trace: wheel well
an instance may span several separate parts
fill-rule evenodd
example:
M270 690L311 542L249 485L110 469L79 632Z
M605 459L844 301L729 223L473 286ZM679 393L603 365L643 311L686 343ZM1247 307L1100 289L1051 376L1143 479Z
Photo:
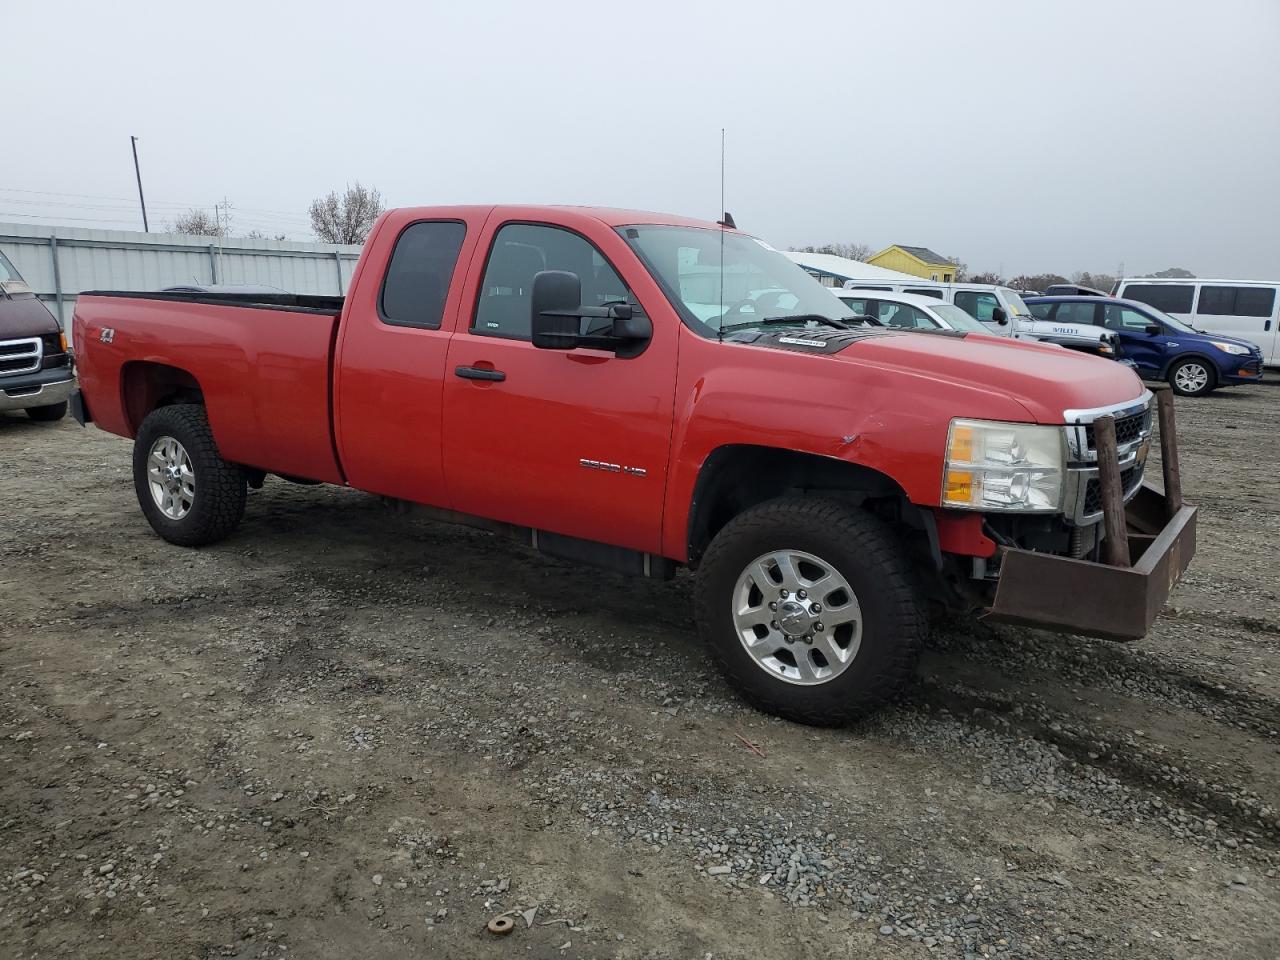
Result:
M179 403L203 403L203 395L198 381L187 371L165 364L147 361L130 361L121 368L121 387L125 411L131 432L135 433L146 416L159 407Z
M819 493L836 495L877 512L892 522L903 523L927 535L929 517L910 503L901 487L890 477L870 468L831 458L774 448L748 445L734 445L717 448L704 462L695 485L689 523L689 563L695 566L714 536L735 516L760 503L788 494Z

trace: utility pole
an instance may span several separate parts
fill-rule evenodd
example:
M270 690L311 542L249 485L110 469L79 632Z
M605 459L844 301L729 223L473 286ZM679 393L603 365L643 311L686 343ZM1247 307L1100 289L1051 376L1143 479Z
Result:
M137 153L137 136L131 136L131 142L141 209L144 226L144 232L149 232L149 228L146 211Z

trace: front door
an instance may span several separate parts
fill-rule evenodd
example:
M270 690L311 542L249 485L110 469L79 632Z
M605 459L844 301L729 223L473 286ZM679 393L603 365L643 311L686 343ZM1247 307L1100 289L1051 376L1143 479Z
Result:
M581 278L584 305L638 301L596 244L579 233L543 224L510 222L495 231L467 327L451 338L446 368L444 438L446 482L456 511L652 553L660 551L662 509L673 416L677 332L670 324L655 324L653 339L640 355L624 359L602 350L559 351L535 348L531 342L531 291L534 274L544 270L569 270ZM585 319L583 329L603 321Z
M1148 378L1159 378L1163 373L1166 358L1169 352L1170 331L1165 331L1158 321L1139 310L1122 304L1106 303L1103 307L1104 327L1118 334L1124 357L1136 363L1142 376ZM1149 333L1147 327L1161 326L1163 330L1157 334Z

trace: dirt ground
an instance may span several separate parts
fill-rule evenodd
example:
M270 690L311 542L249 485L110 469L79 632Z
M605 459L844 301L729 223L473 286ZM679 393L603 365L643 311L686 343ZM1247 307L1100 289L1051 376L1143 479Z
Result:
M707 665L691 624L688 580L654 584L557 563L481 533L406 519L358 492L267 481L236 536L212 549L180 550L152 535L133 497L129 443L91 429L0 418L0 957L578 958L939 957L1273 958L1280 955L1280 668L1273 659L1280 647L1280 384L1178 401L1188 497L1201 505L1198 557L1150 637L1129 646L981 625L941 624L907 696L880 716L853 729L819 732L749 710ZM515 930L495 937L485 923L510 910Z

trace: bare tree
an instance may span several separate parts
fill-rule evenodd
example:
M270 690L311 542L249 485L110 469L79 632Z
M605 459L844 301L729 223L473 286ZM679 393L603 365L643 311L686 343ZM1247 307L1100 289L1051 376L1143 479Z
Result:
M228 234L229 222L226 217L221 219L215 214L199 208L192 208L178 217L169 225L168 232L173 233L198 236L224 237Z
M1020 275L1011 279L1008 285L1017 290L1030 290L1043 291L1049 286L1068 282L1065 277L1055 274L1040 274L1038 275Z
M287 239L285 233L279 233L269 236L261 230L255 228L244 235L249 239L269 239L279 241L283 241Z
M1155 278L1175 278L1179 279L1194 278L1195 274L1190 271L1180 267L1171 267L1148 275Z
M367 188L357 182L347 186L342 196L332 190L327 196L314 200L310 206L309 213L313 231L320 240L331 243L352 244L362 244L366 239L376 219L386 209L378 189Z
M968 277L967 282L992 285L1003 285L1004 281L999 275L993 272L984 272Z
M875 251L873 247L865 243L852 242L848 243L832 243L819 246L809 246L798 248L798 252L834 255L849 259L865 262Z

